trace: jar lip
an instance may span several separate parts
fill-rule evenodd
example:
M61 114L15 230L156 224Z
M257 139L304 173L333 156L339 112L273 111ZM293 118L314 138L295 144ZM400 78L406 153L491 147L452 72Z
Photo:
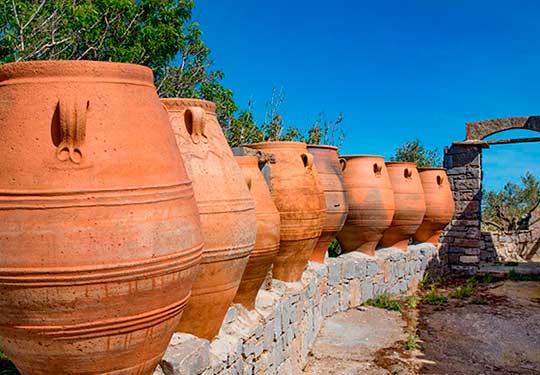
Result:
M416 163L412 162L398 161L389 161L384 163L387 165L408 165L415 166L416 168Z
M127 63L86 60L36 60L34 61L13 62L0 65L0 84L4 85L12 83L24 83L28 79L34 80L39 79L55 81L83 81L88 80L88 82L99 81L130 81L148 85L154 85L154 77L151 69L145 66Z
M384 161L384 156L380 155L361 154L353 154L351 155L341 155L339 156L346 159L359 158L372 158L383 159Z
M336 146L320 144L307 144L307 148L310 149L310 148L323 149L338 150L338 147Z
M182 110L192 106L200 107L210 111L215 112L216 108L216 104L213 102L201 99L191 98L160 98L161 101L167 110Z
M447 169L442 167L417 167L418 171L447 171Z
M305 150L307 147L306 143L302 142L292 141L270 141L266 142L262 142L249 144L244 144L240 147L257 148L255 149L276 148L296 148L300 149Z

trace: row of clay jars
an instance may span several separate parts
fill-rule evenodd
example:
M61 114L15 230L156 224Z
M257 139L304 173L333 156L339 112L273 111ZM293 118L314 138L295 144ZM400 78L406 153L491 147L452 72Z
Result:
M360 155L344 157L348 163L344 176L350 203L350 211L343 229L337 237L344 252L357 250L373 256L378 245L386 247L395 247L405 250L412 236L419 241L436 243L443 229L451 220L454 210L453 198L443 168L417 169L415 163L399 162L389 162L385 164L383 157L377 156Z
M169 114L170 123L173 130L189 176L193 182L195 197L199 210L204 241L204 251L198 275L194 283L192 294L177 328L178 332L186 332L211 341L218 333L226 313L236 294L256 238L256 228L255 205L244 176L233 155L216 117L215 104L211 102L192 99L161 99ZM252 182L250 176L247 183Z
M167 118L157 95L151 70L145 67L128 64L84 61L43 61L0 65L0 178L0 340L3 350L23 374L151 374L165 351L189 297L202 251L202 237L198 212L191 185Z

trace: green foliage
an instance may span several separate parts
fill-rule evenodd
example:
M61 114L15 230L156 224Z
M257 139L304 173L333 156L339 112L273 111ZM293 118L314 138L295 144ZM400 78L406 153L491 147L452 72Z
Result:
M476 279L474 278L470 278L466 283L464 286L459 286L454 289L450 295L451 298L458 299L463 299L468 298L474 293L477 283Z
M330 244L328 249L328 253L329 257L336 257L340 255L341 253L341 248L337 240L335 238Z
M411 335L413 334L409 335L406 342L405 343L405 350L410 351L419 350L422 348L421 347L419 343L420 340L418 336L416 335Z
M4 353L0 350L0 375L19 375L18 371L12 362L8 360Z
M510 182L506 183L501 191L484 191L482 203L482 230L489 231L514 231L520 229L526 229L533 224L531 221L531 212L540 205L540 180L528 171L521 179L521 184L515 184Z
M395 153L391 157L391 161L397 161L412 162L416 163L418 167L439 167L442 165L440 152L436 149L428 149L422 145L419 139L416 139L405 142L396 148Z
M366 305L393 311L401 311L402 307L400 302L396 300L390 298L387 294L383 294L383 295L367 300L364 304Z
M429 291L425 294L422 300L423 303L425 303L433 305L439 305L448 303L448 299L445 295L440 294L434 286L432 286Z
M307 132L303 140L309 144L323 144L328 145L341 146L345 138L345 134L341 126L343 119L343 115L339 114L335 120L328 120L323 113L319 113L315 122Z
M520 273L514 270L510 270L507 278L513 281L540 281L540 274L528 274Z
M414 295L407 297L406 302L407 306L413 309L417 307L419 303L418 298Z
M471 304L480 305L487 305L488 303L488 301L481 297L473 297L470 302Z

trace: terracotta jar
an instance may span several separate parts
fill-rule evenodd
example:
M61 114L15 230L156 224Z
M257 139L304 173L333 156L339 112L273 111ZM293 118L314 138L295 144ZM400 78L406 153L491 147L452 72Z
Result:
M326 214L321 235L316 245L310 260L323 264L326 253L330 244L341 230L345 222L348 212L349 207L346 189L344 183L342 170L346 168L347 160L338 158L337 147L325 145L308 145L308 151L314 156L314 161L324 193L326 206Z
M268 163L262 170L271 192L275 204L280 213L281 222L280 235L280 249L275 261L273 269L273 277L282 281L291 282L299 281L321 233L325 212L324 196L314 164L313 156L307 151L306 144L301 142L266 142L247 145L248 147L264 151L273 155L276 163Z
M343 173L345 185L347 189L349 202L349 212L344 227L337 237L343 252L360 251L369 255L374 255L376 247L386 229L388 229L393 219L395 207L394 196L387 169L382 156L357 155L353 156L344 156L347 166Z
M167 119L155 90L151 69L137 65L87 61L41 61L0 65L0 234L0 340L2 349L23 374L151 374L166 349L189 296L202 251L202 235L193 191Z
M197 204L199 209L204 241L203 257L198 276L194 284L192 295L176 331L190 333L202 338L211 340L217 335L227 311L235 296L250 254L255 243L256 227L255 206L244 177L225 138L216 116L214 103L195 99L161 99L169 114L169 120L173 130L189 176L192 180Z
M280 239L279 235L280 231L280 215L273 201L265 181L259 169L259 159L255 156L235 156L236 159L244 175L250 184L250 190L255 202L255 207L257 222L257 228L256 241L240 283L234 302L239 303L250 310L254 309L257 295L274 261L279 249Z
M451 221L454 214L454 201L453 196L446 173L445 168L418 168L425 195L426 207L426 212L422 223L414 236L415 240L421 242L430 242L436 245L443 230L447 224Z
M410 239L415 233L422 222L426 209L424 193L419 174L415 163L403 162L387 162L386 165L394 193L395 211L391 226L384 233L379 245L385 247L395 247L406 251Z

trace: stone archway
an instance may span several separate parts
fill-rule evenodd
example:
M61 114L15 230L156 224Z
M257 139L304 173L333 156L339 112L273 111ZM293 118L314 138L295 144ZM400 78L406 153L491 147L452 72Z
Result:
M492 145L529 142L540 142L540 138L528 138L485 141L488 136L508 130L515 129L522 129L540 132L540 116L530 116L488 120L466 123L466 140L454 143L445 149L444 158L444 165L447 171L454 196L456 209L454 218L447 228L441 241L443 245L442 250L446 250L447 261L451 271L458 273L471 274L475 273L481 263L486 262L485 255L486 244L484 242L481 231L482 169L482 150Z

